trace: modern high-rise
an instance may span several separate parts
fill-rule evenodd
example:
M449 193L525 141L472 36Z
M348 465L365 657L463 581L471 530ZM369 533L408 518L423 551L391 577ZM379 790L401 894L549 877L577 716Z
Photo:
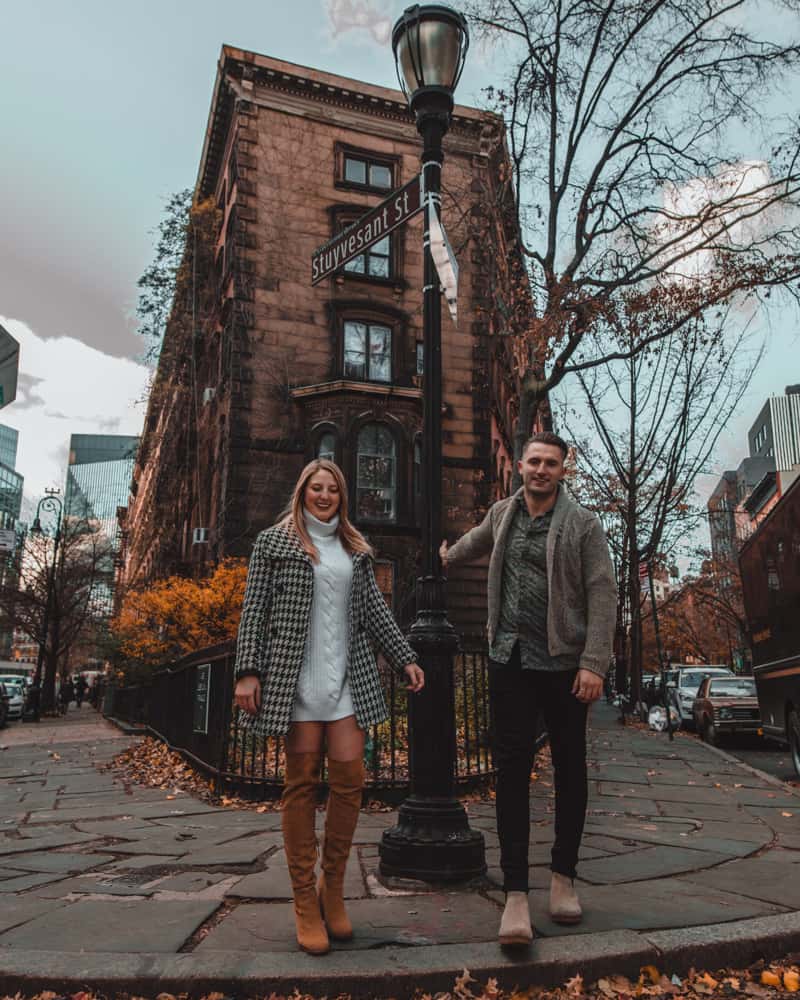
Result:
M109 557L95 588L94 603L101 611L111 612L113 601L114 556L118 549L118 537L117 508L126 504L139 440L136 436L116 435L72 434L71 438L64 508L64 519L87 523L87 528L98 531L109 547Z
M0 423L0 464L12 469L16 469L16 463L18 443L18 431L6 425Z
M800 474L800 384L787 386L784 394L769 397L748 432L750 457L774 458L779 494L783 494Z
M744 458L736 470L725 470L707 503L712 554L717 562L722 563L736 559L740 546L753 530L753 520L757 521L776 491L775 458L765 456Z
M23 497L24 477L15 471L18 442L18 431L0 423L0 530L13 530L16 534L16 545L21 545L19 522ZM0 553L0 583L4 586L18 586L19 570L17 561L13 550L3 549ZM13 623L0 620L0 658L9 658L11 654L13 630Z

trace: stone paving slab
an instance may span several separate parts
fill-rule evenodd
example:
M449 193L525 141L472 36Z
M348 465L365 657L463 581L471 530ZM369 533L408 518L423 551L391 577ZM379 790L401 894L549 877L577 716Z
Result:
M669 876L711 867L728 859L726 854L662 846L652 846L620 856L594 860L581 865L579 871L579 878L583 881L599 884L610 885L641 881L652 878Z
M5 879L0 882L0 894L18 893L26 890L30 890L65 878L64 874L51 872L52 873L21 873L17 877Z
M498 907L490 901L476 895L434 893L423 896L388 899L357 900L348 904L348 913L359 930L352 942L337 943L337 950L359 950L399 944L418 947L459 942L482 942L487 924L493 927L498 921ZM291 904L246 903L238 907L198 945L197 952L235 948L252 952L275 951L297 951Z
M42 914L22 926L6 932L0 939L0 948L15 947L29 949L45 941L51 951L70 952L132 952L165 953L176 952L203 922L214 912L218 904L213 901L167 901L159 903L156 917L150 902L123 900L108 901L81 900Z
M68 873L83 871L106 864L108 860L107 856L103 854L88 853L84 854L68 852L47 851L42 852L15 854L12 859L14 865L22 869L33 872L45 872Z
M699 893L695 885L680 879L670 879L668 883L659 879L625 886L623 892L612 886L587 886L580 889L584 918L579 926L556 925L549 917L547 896L543 893L531 893L530 905L532 920L537 932L547 937L594 933L623 928L634 930L697 926L782 912L784 908L761 901L743 898L737 894L719 891ZM502 905L502 895L498 894L498 904Z
M733 862L709 871L696 872L686 876L687 880L699 885L735 892L745 897L777 902L787 908L800 910L800 880L796 867L791 863L768 861L757 858Z

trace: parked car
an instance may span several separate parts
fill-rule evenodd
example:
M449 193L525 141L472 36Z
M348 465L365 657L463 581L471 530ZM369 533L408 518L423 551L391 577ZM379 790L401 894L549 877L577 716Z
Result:
M21 719L25 700L25 696L21 685L18 685L6 678L2 682L7 698L7 720L10 721Z
M0 682L0 730L7 724L9 704L9 697L2 682Z
M753 667L762 719L762 727L765 734L788 743L792 760L796 773L800 778L800 656L795 656Z
M757 734L762 727L754 677L708 677L701 683L693 708L694 725L704 741L716 746L718 738L723 735L746 734Z
M681 725L688 728L694 725L693 706L699 688L704 678L708 676L717 677L735 677L733 673L728 667L717 665L691 665L671 670L667 676L667 682L671 692L671 700L677 711Z

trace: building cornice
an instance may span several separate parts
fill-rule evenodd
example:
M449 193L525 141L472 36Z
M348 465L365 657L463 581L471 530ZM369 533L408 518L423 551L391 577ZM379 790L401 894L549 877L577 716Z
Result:
M382 122L382 131L398 139L409 139L416 135L415 125L405 97L400 91L373 85L224 45L221 51L197 182L200 196L209 196L215 188L231 118L237 99L287 112L331 122L349 128L374 133L377 120ZM502 127L502 121L491 113L456 104L445 146L459 152L480 153L480 141L487 128Z

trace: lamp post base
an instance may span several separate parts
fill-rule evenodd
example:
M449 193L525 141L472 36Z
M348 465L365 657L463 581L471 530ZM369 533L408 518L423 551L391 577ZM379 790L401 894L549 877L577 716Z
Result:
M406 878L429 882L461 882L484 875L486 871L484 838L481 833L469 827L465 810L458 800L446 799L431 799L412 796L400 806L397 825L384 833L380 845L380 873L385 876Z
M460 882L481 876L486 873L484 837L481 833L470 828L465 809L455 794L456 744L453 659L458 649L458 639L444 609L442 595L444 580L432 574L419 580L421 609L410 633L410 638L426 677L425 689L409 701L409 762L411 794L400 806L396 826L384 832L379 849L381 875L431 882Z

